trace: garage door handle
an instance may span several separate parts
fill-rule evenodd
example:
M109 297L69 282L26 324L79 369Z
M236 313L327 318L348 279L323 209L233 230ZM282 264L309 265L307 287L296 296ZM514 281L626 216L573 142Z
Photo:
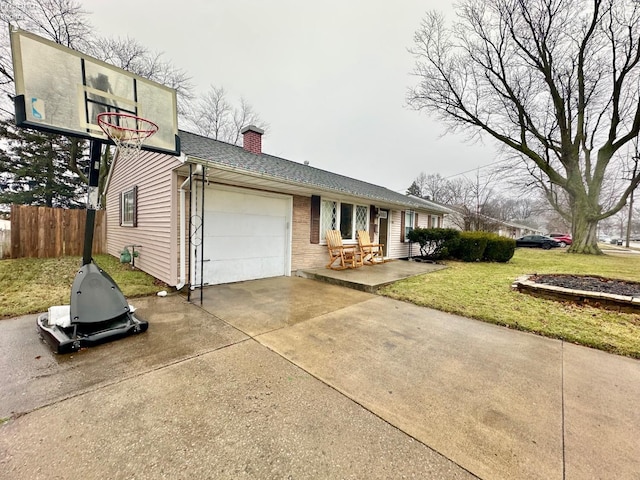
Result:
M203 259L202 262L208 262L211 260L209 259Z

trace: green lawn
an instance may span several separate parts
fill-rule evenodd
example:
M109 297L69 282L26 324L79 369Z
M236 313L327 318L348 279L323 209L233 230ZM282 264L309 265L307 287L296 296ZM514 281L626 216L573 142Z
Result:
M0 260L0 319L33 313L45 312L51 306L56 305L69 304L72 283L81 264L81 257L64 257L47 259L28 258ZM158 282L152 277L140 271L132 271L129 265L120 264L118 259L109 255L96 255L95 262L110 275L128 298L152 294L166 287Z
M568 341L635 358L640 358L640 314L620 313L571 303L540 299L511 290L511 285L518 276L534 273L562 273L589 274L629 280L640 281L640 255L620 255L616 254L597 256L568 254L562 249L546 251L534 249L517 249L511 261L506 264L447 262L449 268L399 282L383 289L379 293L393 298L452 313Z

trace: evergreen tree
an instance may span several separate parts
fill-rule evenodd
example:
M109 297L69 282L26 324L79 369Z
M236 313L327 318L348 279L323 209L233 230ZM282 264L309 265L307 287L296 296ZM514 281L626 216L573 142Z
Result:
M26 129L17 130L11 121L0 120L0 138L4 139L0 145L0 194L0 204L20 204L56 207L77 208L84 204L85 184L79 177L68 169L70 154L76 140L64 136L48 134ZM78 162L80 168L85 168L89 165L86 155L79 155Z
M410 186L407 190L406 194L418 197L422 197L422 191L415 180L414 180Z

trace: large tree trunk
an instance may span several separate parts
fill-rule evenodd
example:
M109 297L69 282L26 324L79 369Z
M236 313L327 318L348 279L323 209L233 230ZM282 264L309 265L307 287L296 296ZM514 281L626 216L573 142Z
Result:
M603 254L597 244L597 228L598 224L597 215L600 207L589 204L591 203L586 198L581 201L574 201L572 205L572 244L567 251L571 253L592 254Z

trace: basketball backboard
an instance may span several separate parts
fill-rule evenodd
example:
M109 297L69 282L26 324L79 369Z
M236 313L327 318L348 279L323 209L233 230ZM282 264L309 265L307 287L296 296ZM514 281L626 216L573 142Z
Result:
M144 142L143 149L179 155L179 140L177 126L177 99L175 90L33 34L19 30L11 30L12 53L16 90L16 122L18 126L28 127L53 133L111 142L97 123L97 115L104 112L126 113L147 119L158 125L158 132Z

